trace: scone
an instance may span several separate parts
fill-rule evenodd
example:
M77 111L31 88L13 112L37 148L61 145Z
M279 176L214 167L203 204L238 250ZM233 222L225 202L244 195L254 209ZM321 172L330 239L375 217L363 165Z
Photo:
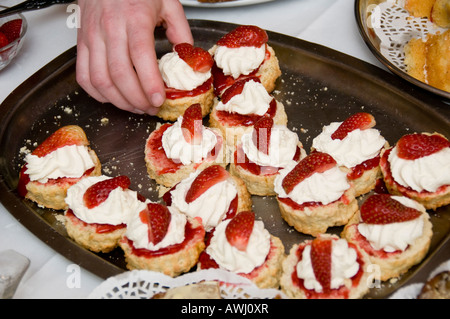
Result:
M253 282L260 288L278 288L281 274L281 264L284 257L284 247L280 239L272 235L266 230L262 221L255 221L255 212L249 211L244 211L237 214L234 218L221 222L215 229L211 236L207 241L207 246L200 256L197 269L221 268L249 279Z
M263 85L269 93L273 91L276 85L276 81L281 74L278 60L272 47L267 44L268 38L267 32L256 26L243 25L238 27L225 35L209 50L214 59L213 72L215 94L220 97L225 89L230 86L237 80L250 76L254 76L258 77Z
M450 27L450 1L446 0L405 0L405 9L412 15L416 17L426 17L438 26L446 28Z
M164 124L152 132L147 139L144 152L147 171L150 177L160 184L166 187L171 187L197 170L202 170L207 167L214 164L218 164L223 166L227 165L225 153L224 141L220 131L217 129L209 128L202 125L202 119L201 108L199 104L193 104L179 117L175 123L168 123Z
M83 247L92 251L107 253L116 248L126 229L126 224L130 215L138 212L145 208L145 200L136 192L129 189L130 181L127 176L120 176L112 178L108 176L96 176L85 178L69 188L67 192L66 202L69 208L65 211L65 226L69 237Z
M335 235L323 234L313 240L308 240L302 243L294 245L291 249L289 254L283 263L283 272L280 283L282 291L288 296L292 298L305 299L355 299L362 298L369 290L369 279L370 274L367 270L367 266L371 264L366 254L354 245Z
M81 127L74 125L69 125L61 128L56 131L48 137L30 154L25 157L25 163L21 170L19 178L18 189L19 195L35 202L40 206L57 210L63 210L68 208L65 199L68 188L82 179L88 176L97 176L101 174L101 164L95 152L89 146L90 144L85 133Z
M250 194L262 196L272 196L276 195L274 188L274 181L279 170L285 167L293 161L298 162L307 155L296 133L291 131L285 125L274 125L272 117L264 117L256 122L252 131L243 135L237 146L230 167L230 173L239 177L244 181Z
M369 113L361 112L352 115L342 122L333 122L323 127L322 132L312 140L312 151L317 151L330 154L342 168L348 172L347 177L355 186L356 197L369 192L375 187L376 182L381 176L381 172L379 167L380 151L389 145L377 129L373 128L376 124L373 116Z
M202 111L202 116L206 116L209 113L212 106L214 96L213 81L211 69L213 62L211 55L206 51L199 47L195 47L187 43L182 43L174 46L173 51L164 55L158 62L160 71L166 87L166 99L158 111L157 116L165 120L174 121L185 112L188 107L193 104L200 104Z
M371 262L379 267L379 280L385 281L391 278L397 277L406 272L413 266L421 262L429 250L432 234L432 226L428 214L423 206L407 197L384 194L374 194L367 198L361 206L360 210L344 228L341 236L367 253Z
M427 281L418 295L418 299L450 299L450 270L444 270L431 278Z
M289 225L294 227L297 231L314 236L326 232L329 227L345 225L358 210L358 206L355 196L354 186L348 182L345 172L339 168L336 162L328 153L313 152L298 163L293 164L281 170L275 179L274 189L277 194L277 200L282 217Z
M160 272L172 277L179 275L188 271L197 263L200 252L204 249L205 245L204 241L205 231L199 220L189 218L172 207L168 207L158 203L148 203L146 207L141 211L133 215L127 223L127 229L125 235L119 243L124 252L128 270L141 269Z
M383 151L380 160L380 166L386 187L391 194L402 195L413 199L420 203L427 209L435 209L450 203L450 142L443 136L437 133L414 133L405 135L399 139L395 146Z
M208 232L218 225L222 220L232 218L237 212L251 209L252 203L251 197L243 181L238 178L233 176L220 165L212 165L203 170L192 173L189 177L177 184L164 194L163 199L168 206L173 206L181 212L187 215L191 218L200 218L205 229Z
M174 287L170 288L163 292L153 295L151 299L222 299L220 288L220 281L200 281L202 282L193 283L181 286Z

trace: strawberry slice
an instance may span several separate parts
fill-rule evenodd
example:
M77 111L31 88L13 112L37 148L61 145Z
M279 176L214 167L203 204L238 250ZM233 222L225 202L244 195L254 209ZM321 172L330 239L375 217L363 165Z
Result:
M285 177L282 182L282 186L288 195L294 188L298 184L305 179L309 177L315 173L321 173L333 167L337 164L336 162L329 154L320 152L314 152L309 155L300 161Z
M22 26L22 20L20 19L14 19L3 24L0 28L0 32L7 36L9 43L15 40L20 37L20 34Z
M313 269L316 280L321 284L324 293L330 292L331 288L331 268L332 262L331 258L332 248L332 240L318 237L312 241L311 246L311 250L310 255Z
M129 188L130 184L130 179L126 176L119 176L117 177L98 182L90 186L83 195L83 199L84 203L87 208L91 209L99 205L107 199L111 191L119 187L125 189Z
M183 133L184 138L188 143L195 144L200 144L202 140L202 131L203 127L202 122L202 112L201 105L197 103L192 105L186 109L184 113L182 122L181 126Z
M260 47L268 41L268 36L266 31L256 26L248 25L243 25L245 26L240 26L230 32L222 37L217 43L217 45L224 46L229 48L250 47Z
M179 57L183 60L195 71L202 72L206 72L210 70L214 62L212 57L209 52L199 47L195 47L188 43L181 43L174 46L174 51L178 53Z
M353 115L348 118L343 122L341 124L337 129L331 136L332 139L338 139L342 140L352 131L358 129L363 130L368 129L374 127L376 123L374 118L370 113L361 112Z
M186 195L185 199L188 204L192 202L199 197L211 187L220 182L225 180L229 177L229 173L220 165L213 165L208 167L200 173L194 180L191 186Z
M225 230L226 237L229 244L235 247L241 251L245 251L247 247L250 236L252 233L255 220L255 213L251 211L244 211L239 213L233 218L229 222Z
M412 220L418 218L421 214L421 212L413 208L406 206L394 199L388 194L374 194L367 199L361 206L360 211L362 222L369 224L387 224Z
M79 126L73 125L69 125L61 128L56 131L41 143L31 154L35 155L39 157L43 157L59 148L66 146L75 145L88 145L89 143L86 136L84 131Z
M4 33L0 32L0 48L2 48L10 43L9 42L9 41L7 37Z
M148 225L148 238L149 242L155 245L162 241L166 235L170 224L171 218L171 214L167 206L157 203L148 203L146 209L140 212L139 216L142 222Z
M270 145L271 132L274 122L272 118L267 116L264 116L259 120L255 123L253 132L252 133L252 138L253 142L257 147L257 149L265 154L268 154Z
M412 160L430 155L435 153L445 148L450 147L450 142L442 136L437 134L432 135L415 133L416 134L409 134L401 137L397 143L398 157L408 160Z
M226 90L222 95L221 99L223 104L225 104L233 97L242 93L244 87L247 82L252 80L256 82L261 83L260 79L258 77L252 76L251 77L247 77L243 79L239 80L234 83L228 88Z

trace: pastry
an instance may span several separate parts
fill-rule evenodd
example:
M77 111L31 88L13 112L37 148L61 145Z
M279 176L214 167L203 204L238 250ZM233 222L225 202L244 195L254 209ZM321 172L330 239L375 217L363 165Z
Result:
M82 179L88 176L97 176L101 174L101 164L96 154L89 146L89 142L84 131L81 127L74 125L70 125L60 128L48 137L30 154L25 157L25 163L20 172L18 187L18 191L19 195L35 202L40 206L57 210L62 210L67 209L67 205L65 201L66 193L68 188Z
M200 281L202 282L187 284L187 285L170 288L164 292L155 294L151 299L223 299L220 290L220 283L217 281Z
M424 207L418 203L404 196L393 196L389 194L374 194L367 198L361 206L360 210L344 228L342 236L368 254L370 260L373 264L378 266L379 279L383 281L399 276L423 260L429 249L432 235L432 225L429 220L429 216Z
M417 299L450 299L450 271L446 270L441 272L434 276L426 282L419 294Z
M435 209L450 203L450 142L443 136L437 133L414 133L405 135L399 139L395 146L383 151L380 160L380 166L386 187L391 194L402 195L413 199L422 204L427 209Z
M292 298L307 299L355 299L362 298L369 290L369 273L366 268L370 263L366 254L351 243L335 235L323 234L318 237L293 246L289 254L283 263L283 272L280 283L282 291L288 296Z
M182 43L174 46L173 51L164 55L158 62L160 71L166 87L166 99L158 111L157 116L165 120L174 121L191 105L196 103L200 104L202 111L202 116L206 116L210 111L214 99L213 80L211 70L213 64L213 60L210 54L206 51L199 47L195 47L187 43Z
M203 126L202 121L201 108L199 104L193 104L187 109L183 115L179 117L175 123L167 123L162 125L151 133L146 141L145 150L145 159L148 175L158 183L167 187L171 187L197 170L202 170L208 166L215 164L226 166L226 161L223 138L219 130Z
M327 231L329 227L345 225L356 212L358 208L353 184L348 182L345 172L339 168L335 160L328 153L314 152L297 163L293 163L279 172L275 179L274 186L282 218L299 232L316 236Z
M422 17L427 18L437 25L446 28L450 27L450 1L446 0L405 0L405 9L412 15L416 17Z
M281 274L281 263L284 257L284 247L280 239L272 235L266 230L262 221L255 221L255 212L249 211L244 211L238 213L235 217L221 222L207 240L207 246L200 256L197 269L221 268L240 275L251 280L260 288L278 288Z
M230 173L239 177L244 181L250 194L264 196L271 196L276 195L273 184L279 169L286 167L292 161L298 161L307 155L302 144L299 140L297 134L289 130L286 126L273 124L273 119L269 117L263 117L256 122L252 131L243 135L234 154L230 167Z
M352 115L342 122L333 122L328 125L323 127L322 132L312 141L312 150L330 154L336 161L341 168L344 168L348 172L347 177L355 186L356 197L361 195L367 193L375 187L376 182L381 176L381 172L379 166L379 156L382 149L389 145L377 129L373 128L375 125L375 119L370 113L361 112Z

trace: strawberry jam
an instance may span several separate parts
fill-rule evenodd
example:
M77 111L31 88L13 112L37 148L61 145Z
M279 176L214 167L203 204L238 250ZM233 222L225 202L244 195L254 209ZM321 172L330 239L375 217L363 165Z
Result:
M350 180L354 180L362 176L363 174L366 170L370 170L377 167L379 165L380 157L381 156L377 156L373 158L365 161L359 164L352 168L350 173L347 174L347 176Z
M212 88L213 83L213 79L212 77L206 81L195 89L188 91L184 90L180 90L172 88L165 87L166 94L166 98L174 100L186 97L194 97L207 92Z
M274 119L277 109L277 102L273 98L267 111L264 115L260 116L261 115L253 114L243 115L235 112L231 113L226 111L217 111L217 116L219 121L229 126L251 126L255 124L262 116L268 116Z
M83 226L86 227L90 226L95 228L96 233L100 234L109 233L126 227L126 224L112 225L108 224L88 223L87 223L83 221L77 217L75 215L71 209L68 209L66 213L66 217L71 219L72 222Z
M303 210L306 208L312 208L320 206L327 206L325 205L324 205L320 202L307 202L300 204L297 203L290 198L288 197L283 198L279 197L278 200L284 204L289 206L293 209L298 210ZM347 205L347 204L351 203L345 194L343 194L339 199L335 201L328 204L329 205L331 205L339 201L343 201L342 202Z

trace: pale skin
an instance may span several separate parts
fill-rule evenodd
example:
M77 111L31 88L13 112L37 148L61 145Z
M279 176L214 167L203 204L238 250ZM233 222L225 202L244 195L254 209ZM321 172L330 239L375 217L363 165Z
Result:
M145 113L153 115L157 113L165 98L164 84L158 68L155 46L154 31L156 26L164 26L167 38L172 44L187 42L193 44L193 38L181 4L178 0L78 0L81 11L81 27L78 31L77 48L76 78L81 87L90 95L97 100L104 103L109 102L121 109L135 113Z

